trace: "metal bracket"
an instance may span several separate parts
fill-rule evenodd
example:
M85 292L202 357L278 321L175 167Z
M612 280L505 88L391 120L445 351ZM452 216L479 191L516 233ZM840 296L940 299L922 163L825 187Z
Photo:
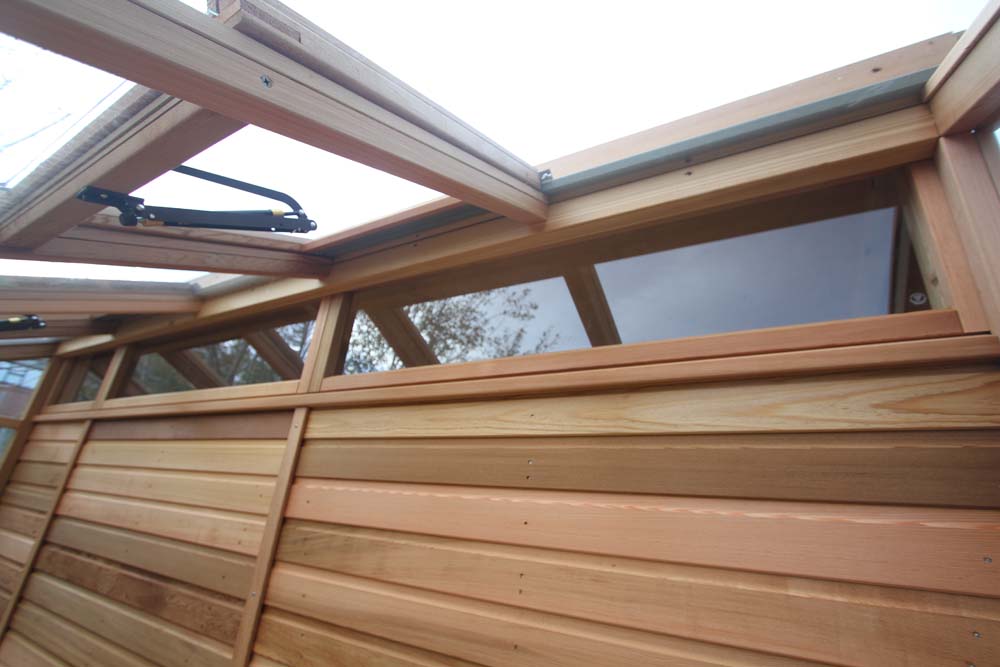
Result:
M46 323L35 314L27 314L26 315L14 316L0 319L0 332L19 331L46 328Z

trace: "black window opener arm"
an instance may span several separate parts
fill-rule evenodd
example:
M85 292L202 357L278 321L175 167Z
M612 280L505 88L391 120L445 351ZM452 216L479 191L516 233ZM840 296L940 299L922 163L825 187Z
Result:
M126 194L93 186L86 186L77 194L77 198L86 202L117 208L120 212L119 221L123 226L154 226L158 225L226 230L305 233L316 229L316 223L309 219L298 202L285 193L186 166L178 166L174 171L229 187L270 198L288 205L292 210L211 211L146 205L144 199Z

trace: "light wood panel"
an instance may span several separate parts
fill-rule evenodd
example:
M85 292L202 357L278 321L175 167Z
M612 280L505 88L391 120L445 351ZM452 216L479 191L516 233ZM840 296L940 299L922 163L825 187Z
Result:
M284 445L283 441L267 439L254 440L246 439L218 440L100 440L90 439L81 454L79 461L81 465L109 466L239 474L268 475L277 475Z
M187 505L263 515L267 512L275 482L269 477L214 473L174 472L128 468L115 468L80 465L74 471L68 487L73 490L107 494L131 498L162 501Z
M285 439L292 415L291 411L273 411L254 414L226 415L187 418L182 420L167 418L120 420L104 420L96 422L90 436L91 440L130 440L137 441L230 439L235 440L258 439ZM59 425L39 425L35 429L54 429ZM46 431L38 431L42 438Z
M989 576L991 569L984 557L1000 550L1000 511L955 510L828 504L473 488L299 478L292 490L286 514L295 518L628 557L975 594L1000 595L1000 581Z
M359 439L313 439L303 449L297 474L308 477L541 489L576 490L747 498L990 507L1000 507L1000 491L993 473L1000 468L1000 431L924 431L916 432L582 437Z
M28 601L23 601L19 606L11 622L12 628L18 633L39 644L44 644L55 655L75 667L156 667L156 665L49 611Z
M280 564L274 570L267 602L284 610L396 640L491 667L504 667L515 664L527 667L578 667L582 664L609 665L639 664L650 667L753 664L762 667L812 667L818 663L769 655L615 627L423 592L290 565Z
M224 644L199 635L45 574L32 574L25 592L26 599L130 651L148 656L163 667L180 667L194 664L209 667L228 665L229 650Z
M709 432L750 432L966 428L1000 426L1000 375L991 366L840 375L816 378L720 383L613 394L410 406L317 410L310 421L306 438L343 437L366 438L573 435L626 435Z
M240 616L241 606L237 600L212 595L179 582L168 580L136 570L58 547L46 546L40 554L36 571L42 572L77 586L224 643L232 644L235 639Z
M7 667L71 667L66 663L60 660L34 643L17 633L9 633L0 644L0 663Z
M144 570L194 584L207 589L240 598L247 596L254 560L244 555L96 524L57 517L53 524L48 536L50 542L112 560Z
M250 555L257 554L264 521L255 515L206 509L160 502L143 501L68 490L61 498L57 509L60 515L178 540Z
M12 483L7 485L2 497L2 502L19 508L44 512L48 511L55 499L54 489L17 483Z
M41 529L44 522L44 516L37 512L0 504L0 528L32 537L36 537Z
M286 526L278 558L285 562L444 593L694 639L711 637L715 642L842 665L880 665L945 664L965 658L988 664L1000 657L1000 646L976 641L970 628L990 637L1000 632L1000 603L993 600L719 570L609 558L348 527L291 521Z

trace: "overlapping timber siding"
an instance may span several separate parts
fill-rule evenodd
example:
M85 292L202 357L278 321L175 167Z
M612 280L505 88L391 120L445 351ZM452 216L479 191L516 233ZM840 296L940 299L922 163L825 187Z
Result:
M1000 450L1000 373L993 364L644 389L620 393L423 405L317 410L311 415L255 647L259 665L482 665L486 666L737 665L982 665L1000 662L1000 574L992 561L1000 548L1000 489L996 482Z
M81 665L109 667L229 665L291 415L281 412L250 415L95 421L86 439L0 651L0 663L8 667ZM79 428L76 424L38 425L17 469L39 477L11 484L2 501L6 531L30 534L46 507L32 484L43 484L40 466L63 466Z

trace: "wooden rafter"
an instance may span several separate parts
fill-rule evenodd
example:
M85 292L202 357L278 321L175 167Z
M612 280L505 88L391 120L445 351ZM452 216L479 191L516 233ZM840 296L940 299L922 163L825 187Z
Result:
M246 237L224 233L210 233L206 235L180 235L166 229L134 228L121 227L113 215L97 214L86 219L85 223L67 230L57 237L47 240L32 251L0 246L0 258L44 261L75 262L126 266L164 268L277 276L322 277L329 273L331 265L328 259L303 252L300 247L294 250L262 247L250 244Z
M185 6L146 0L98 0L68 1L17 0L5 6L0 25L4 32L191 102L228 117L255 124L525 222L545 220L547 205L539 189L518 179L244 35Z
M994 119L1000 111L1000 21L1000 0L991 0L948 55L926 85L925 94L942 135L968 132Z
M225 386L228 384L193 350L186 350L162 351L161 356L176 370L196 388L200 389Z
M255 349L263 360L284 380L292 380L301 378L303 367L303 361L295 351L291 349L282 337L272 329L264 329L259 331L248 333L244 335L245 340Z
M375 308L364 311L368 316L405 366L409 367L435 365L440 363L435 354L419 330L401 307Z
M43 315L170 314L196 313L200 308L203 302L195 296L190 286L185 284L148 283L120 281L97 281L70 279L50 279L2 277L0 281L0 313L31 313Z
M622 342L601 282L594 265L584 264L565 272L564 279L592 346L616 345Z

